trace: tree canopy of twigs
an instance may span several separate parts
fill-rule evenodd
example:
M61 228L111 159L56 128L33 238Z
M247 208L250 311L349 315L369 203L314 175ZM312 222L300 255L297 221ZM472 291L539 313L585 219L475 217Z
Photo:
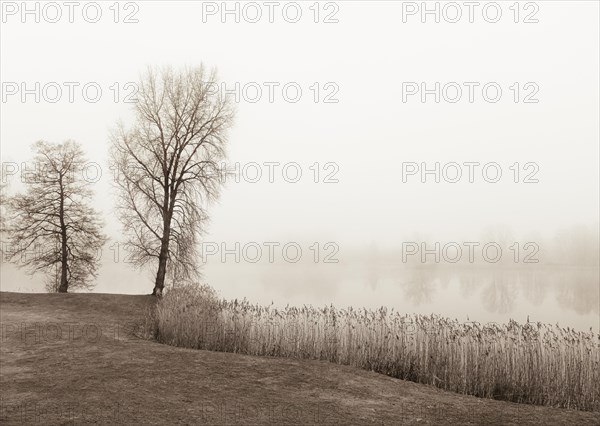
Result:
M157 268L153 294L160 296L165 286L165 279L168 275L174 282L192 280L198 276L199 266L198 241L208 217L206 208L209 202L218 197L223 181L221 177L228 129L232 124L234 113L229 99L218 94L215 71L207 72L203 66L177 71L167 69L156 71L149 69L140 82L135 106L136 118L134 125L127 130L121 123L112 134L111 158L118 171L116 180L118 216L122 222L133 263L139 267L150 264Z
M65 292L74 288L90 289L97 274L102 247L106 240L102 232L102 223L98 214L89 204L92 196L91 183L86 180L81 168L87 162L79 144L71 141L56 144L40 141L33 145L34 155L33 162L34 168L21 177L27 191L7 197L8 214L6 224L9 247L7 257L18 265L27 268L30 274L45 273L47 290L55 292Z

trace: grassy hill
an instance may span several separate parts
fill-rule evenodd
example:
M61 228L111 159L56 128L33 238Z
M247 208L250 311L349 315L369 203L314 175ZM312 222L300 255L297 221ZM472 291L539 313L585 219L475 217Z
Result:
M140 323L155 300L149 296L94 294L23 294L2 292L0 296L1 345L0 350L0 423L5 424L100 424L316 425L484 424L521 425L600 424L600 414L511 403L465 396L355 368L317 361L248 356L171 347L136 337L133 324Z

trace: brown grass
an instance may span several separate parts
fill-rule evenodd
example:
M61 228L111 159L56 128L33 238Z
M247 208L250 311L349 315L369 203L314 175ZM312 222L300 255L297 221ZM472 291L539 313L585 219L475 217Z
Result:
M345 366L323 361L249 356L231 353L185 349L140 339L128 332L144 321L141 317L154 303L154 298L147 296L88 294L25 294L0 292L0 322L3 331L0 349L0 425L45 424L83 425L88 424L160 425L169 424L242 425L464 425L540 426L553 425L599 425L600 413L547 407L486 399L444 391L434 387L401 380L349 366ZM102 338L82 337L80 331L85 324L100 327ZM52 331L45 338L31 331L39 328L53 331L57 324L63 327L62 338L56 339ZM72 324L77 324L75 337L66 332ZM31 330L22 335L19 326Z

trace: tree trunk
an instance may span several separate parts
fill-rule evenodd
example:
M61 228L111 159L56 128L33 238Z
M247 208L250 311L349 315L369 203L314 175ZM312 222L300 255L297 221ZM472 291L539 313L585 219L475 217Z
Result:
M61 281L58 290L59 293L67 293L68 288L67 273L67 257L66 236L64 231L62 238L63 242L62 241L61 256Z
M157 297L161 297L163 292L167 267L167 262L169 254L170 229L172 214L172 207L174 204L175 196L175 192L169 193L168 180L165 183L165 190L163 204L164 208L163 221L163 233L161 241L161 247L159 255L159 265L156 277L155 284L152 295Z
M64 219L64 194L62 184L62 176L61 178L60 185L61 189L60 198L60 208L59 215L60 213L61 237L61 282L57 292L62 293L67 293L68 288L67 271L67 263L68 259L67 246L67 232L66 225Z
M161 240L161 248L159 256L159 265L156 277L155 284L152 295L159 297L161 297L163 292L167 266L168 252L169 239L168 230L165 232L166 236Z

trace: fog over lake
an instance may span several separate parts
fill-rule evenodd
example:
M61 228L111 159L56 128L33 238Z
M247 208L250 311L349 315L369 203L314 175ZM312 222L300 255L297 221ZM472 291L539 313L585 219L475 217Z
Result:
M333 304L337 307L361 307L377 309L382 305L403 313L438 314L463 321L492 322L503 323L512 318L520 322L542 322L572 327L578 330L599 329L600 281L597 259L592 256L569 260L566 264L548 263L526 263L516 264L512 262L484 263L440 264L402 261L402 250L382 251L372 244L365 250L355 250L343 255L340 251L326 260L338 263L324 263L325 256L315 257L316 247L309 248L296 263L287 261L273 250L273 263L269 261L267 248L263 247L263 256L255 262L256 250L251 254L250 244L245 253L240 246L238 263L235 258L235 242L227 246L230 250L223 263L221 253L206 256L204 268L204 281L215 287L221 296L230 299L246 299L255 303L278 306L311 304L317 306ZM105 259L96 292L120 292L126 283L125 293L148 293L147 283L153 279L151 272L136 273L124 262L114 263L115 250L109 250ZM26 279L11 265L4 264L2 270L3 291L41 291L43 287L38 279Z
M20 178L35 141L78 141L98 173L93 204L102 215L109 240L104 247L95 292L150 294L156 270L132 270L123 247L123 231L115 216L114 169L108 158L109 133L120 119L127 127L133 122L132 104L113 99L117 86L125 96L127 83L136 81L147 66L214 66L229 91L239 86L236 119L228 138L228 167L242 178L228 178L218 203L211 205L204 235L203 280L228 299L245 298L260 304L374 307L384 305L406 313L416 312L482 322L542 321L585 330L599 327L598 217L599 213L599 44L597 2L542 2L536 25L514 24L507 2L501 22L422 23L418 15L402 22L402 2L378 2L376 7L363 7L365 2L341 2L336 25L315 24L308 14L300 23L222 23L217 15L203 22L201 2L177 2L177 8L169 9L161 2L142 2L134 25L116 25L107 18L96 24L2 25L2 81L28 85L71 82L99 84L104 94L98 102L83 102L79 88L73 103L65 97L54 103L11 96L1 103L2 163L16 165L6 192L21 191ZM2 291L42 291L41 277L32 278L3 261L0 287ZM407 88L421 90L421 82L427 90L447 87L439 103L433 97L407 96ZM482 247L489 241L503 246L500 262L482 257ZM485 102L481 89L487 84L502 89L499 102ZM286 101L282 88L289 83L303 91L299 102ZM295 264L294 246L283 257L282 248L289 243L298 244L303 254ZM439 262L432 253L421 262L422 242L431 251L438 245ZM464 95L458 103L445 101L458 86ZM474 262L469 262L466 243L477 242ZM268 261L267 243L277 243L273 262ZM477 83L474 102L468 101L467 87ZM267 89L271 83L277 84L272 103ZM260 260L253 264L256 246L263 248ZM460 259L454 263L456 245L464 250ZM256 87L262 88L262 99L253 101ZM477 163L470 182L468 164ZM222 247L238 252L227 254L222 261ZM521 102L526 95L538 102ZM165 22L174 23L162 33Z

